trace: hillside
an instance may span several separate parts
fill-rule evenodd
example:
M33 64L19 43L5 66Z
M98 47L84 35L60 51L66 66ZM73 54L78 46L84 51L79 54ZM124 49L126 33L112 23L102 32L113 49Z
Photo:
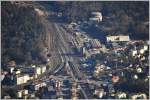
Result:
M2 64L6 64L7 62L11 60L15 60L18 64L23 63L42 63L44 62L43 58L43 54L42 54L44 46L46 46L46 41L45 36L46 38L45 30L41 21L41 17L36 13L33 6L31 5L34 3L30 2L26 3L22 2L18 3L18 4L14 2L2 2L1 7L1 18L2 22L1 24L2 28L1 32L2 40L2 53L1 51L2 57Z

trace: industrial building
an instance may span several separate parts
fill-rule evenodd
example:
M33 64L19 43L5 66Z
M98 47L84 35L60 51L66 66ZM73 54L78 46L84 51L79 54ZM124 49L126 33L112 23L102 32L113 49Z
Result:
M101 48L101 44L99 40L97 39L94 39L90 40L91 47L94 48Z
M126 35L118 35L116 36L108 36L106 37L107 41L108 42L123 42L130 41L130 37L128 35L124 36Z

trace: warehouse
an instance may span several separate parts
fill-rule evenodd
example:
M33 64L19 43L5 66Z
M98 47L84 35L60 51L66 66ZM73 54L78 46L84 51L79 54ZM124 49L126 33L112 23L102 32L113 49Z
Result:
M118 35L116 36L108 36L106 37L107 41L108 42L123 42L130 41L130 37L128 35L124 36L126 35Z

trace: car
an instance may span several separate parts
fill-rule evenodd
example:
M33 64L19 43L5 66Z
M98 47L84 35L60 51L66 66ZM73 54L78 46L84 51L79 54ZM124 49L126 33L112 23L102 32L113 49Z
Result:
M89 65L88 66L85 62L83 65L82 63L83 67L88 67Z

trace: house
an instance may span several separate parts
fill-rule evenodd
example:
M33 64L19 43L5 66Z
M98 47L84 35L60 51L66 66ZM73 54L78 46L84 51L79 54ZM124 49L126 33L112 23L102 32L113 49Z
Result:
M4 76L3 72L0 76L1 81L5 78L5 74Z
M125 42L130 41L130 39L129 35L118 35L114 36L107 36L106 38L107 42Z
M148 51L148 45L144 45L143 49L146 51L147 49Z
M91 18L90 16L89 20L91 23L96 22L101 22L102 20L102 13L100 12L92 12L91 14Z
M18 98L24 98L24 96L28 95L28 90L24 90L26 89L22 90L19 90L17 93Z
M39 16L44 16L46 14L40 9L36 8L34 9Z
M138 55L137 54L137 50L132 50L131 53L132 51L132 56Z
M6 96L5 94L4 99L11 99L11 96L7 95Z
M16 75L14 79L16 84L18 85L26 83L29 79L30 81L30 78L28 74L18 74L20 75Z
M51 60L48 58L47 61L48 62Z
M116 94L116 98L119 99L123 99L127 98L127 94L124 92L119 92Z
M140 44L142 45L137 46L138 53L140 54L144 54L146 50L147 52L148 50L148 45L144 44Z
M48 86L48 91L54 91L54 87L52 86Z
M10 67L10 73L13 73L14 69L14 67Z
M41 72L41 67L33 66L35 67L31 66L33 67L24 67L22 70L23 73L32 74L36 75L40 75L42 71Z
M69 29L75 29L76 28L78 24L74 22L72 22L66 27Z
M46 71L46 66L42 65L44 66L41 66L41 73L47 72Z
M8 72L12 73L13 74L20 74L21 72L22 71L18 68L11 66L12 67L8 67Z
M141 67L137 67L139 68L136 68L137 73L142 73L143 71Z
M30 99L37 99L35 97L35 93L31 93L30 95Z
M140 48L140 52L141 54L146 53L144 52L148 50L148 45L143 45L141 49Z
M82 47L84 42L82 38L79 36L77 36L75 40L78 46L81 47Z
M104 69L105 71L107 67L105 65L101 64L97 64L95 68L96 68L94 72L94 75L97 76L99 75L99 73L104 71Z
M117 83L120 79L120 77L118 76L113 76L112 78L112 82L115 83Z
M135 99L133 100L140 99L147 99L147 95L144 93L135 93L137 94L132 94L130 95L131 99Z
M17 77L15 79L16 84L19 85L24 83L24 76L18 76L17 74Z
M36 82L38 83L33 83L32 86L34 89L35 90L39 90L39 88L47 85L45 82Z
M96 66L97 70L102 71L104 71L106 68L107 67L103 64L97 64Z
M22 72L20 68L19 67L17 68L12 67L8 69L10 69L10 71L9 72L16 75L21 73Z
M105 93L104 89L97 89L94 91L94 95L99 96L97 97L102 98L105 94L106 96L106 91Z
M60 17L62 17L63 13L62 15L62 12L58 12L57 16Z
M143 56L143 58L142 56L140 60L143 61L147 58Z
M143 49L141 49L139 50L140 54L144 54L145 50Z
M36 69L36 74L39 75L41 74L41 68L40 67L36 67L35 71Z
M135 74L134 76L133 74L133 79L137 80L139 78L137 74Z
M98 96L100 98L102 98L105 94L104 89L100 89Z
M16 75L21 73L21 70L19 69L17 69L15 73Z

